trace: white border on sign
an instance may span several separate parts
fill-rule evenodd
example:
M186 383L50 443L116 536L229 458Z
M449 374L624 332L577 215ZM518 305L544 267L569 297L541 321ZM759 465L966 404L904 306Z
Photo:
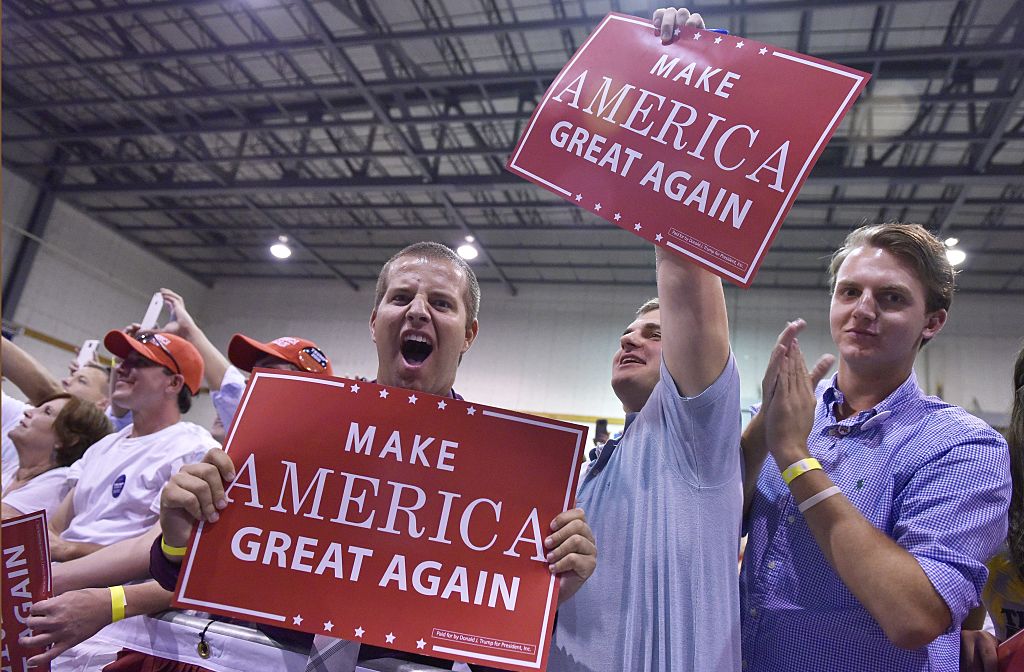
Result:
M778 227L783 213L795 195L797 186L809 167L812 159L837 123L843 110L857 90L864 78L860 75L848 72L796 56L773 50L772 56L788 60L843 76L855 80L853 86L814 146L785 196L774 219L753 259L746 274L740 275L692 252L670 242L665 242L667 246L744 284L748 283L766 249L768 242ZM630 17L609 15L595 30L550 86L542 102L535 112L529 126L524 134L516 151L509 163L510 168L543 184L566 196L572 195L569 190L531 173L516 163L538 119L556 87L593 40L610 21L619 21L650 27L650 22Z
M540 668L547 632L547 624L550 616L556 577L550 576L545 610L537 645L537 656L535 660L527 661L453 648L432 645L433 651L471 657L482 661L501 662L532 668ZM576 441L570 473L562 508L566 509L572 494L572 479L581 456L581 445L585 434L579 430L530 418L525 418L484 409L482 414L501 419L576 434ZM218 608L245 615L256 616L279 622L284 622L288 619L283 615L246 609L232 605L203 601L185 597L188 583L196 553L190 553L184 566L179 602L200 607ZM236 429L259 379L264 378L276 378L344 388L346 383L329 379L322 379L291 375L287 373L272 373L256 372L240 405L236 420L225 445L228 452ZM200 520L192 547L197 548L205 526L204 522Z

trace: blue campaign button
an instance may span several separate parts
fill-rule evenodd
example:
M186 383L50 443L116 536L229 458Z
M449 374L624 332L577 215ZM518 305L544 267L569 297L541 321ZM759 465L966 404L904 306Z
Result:
M115 499L121 494L124 488L126 480L126 476L124 474L120 474L115 480L112 485L112 495Z

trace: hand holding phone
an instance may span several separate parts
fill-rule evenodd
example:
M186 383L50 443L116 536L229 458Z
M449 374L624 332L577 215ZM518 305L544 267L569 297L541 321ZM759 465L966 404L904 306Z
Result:
M91 339L83 342L83 343L78 352L76 363L78 368L84 367L88 364L93 362L99 345L99 340Z
M160 314L164 305L164 300L161 292L156 292L152 297L145 314L140 324L139 331L146 332L156 330Z

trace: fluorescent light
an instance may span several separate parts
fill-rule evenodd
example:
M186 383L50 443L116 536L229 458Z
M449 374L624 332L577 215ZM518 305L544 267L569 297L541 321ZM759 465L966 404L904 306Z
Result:
M282 242L273 244L270 248L270 251L273 256L279 259L286 259L290 257L292 253L292 251L288 245Z
M944 242L945 246L949 248L955 247L959 243L959 239L955 237L948 237Z
M946 255L949 262L952 266L958 266L966 260L966 253L960 249L952 248L946 250Z
M468 243L472 243L475 241L475 237L471 235L467 235L466 237L465 235L465 241Z
M472 244L465 244L457 247L457 253L463 258L467 260L473 260L478 256L479 252Z

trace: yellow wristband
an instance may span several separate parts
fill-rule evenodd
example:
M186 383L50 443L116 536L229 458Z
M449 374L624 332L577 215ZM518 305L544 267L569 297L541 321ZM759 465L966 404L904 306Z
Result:
M119 585L109 587L111 599L112 623L125 619L126 598L124 586Z
M787 486L797 477L811 470L821 470L822 466L818 460L813 458L808 458L797 461L782 471L782 478Z
M183 557L186 553L188 547L176 547L168 545L161 535L161 548L164 554L170 557Z

